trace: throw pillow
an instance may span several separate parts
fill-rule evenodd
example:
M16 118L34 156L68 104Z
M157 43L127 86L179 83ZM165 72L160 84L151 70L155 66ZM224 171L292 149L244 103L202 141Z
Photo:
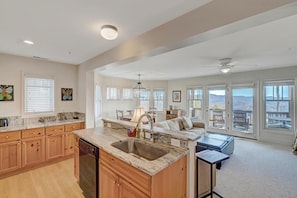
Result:
M179 131L180 130L179 125L179 123L171 120L168 120L167 122L170 128L170 130L177 131Z
M155 123L155 126L166 129L170 129L169 125L168 125L167 121L161 121L163 122L159 122Z
M182 117L183 124L185 129L188 130L193 128L193 125L191 119L185 116Z

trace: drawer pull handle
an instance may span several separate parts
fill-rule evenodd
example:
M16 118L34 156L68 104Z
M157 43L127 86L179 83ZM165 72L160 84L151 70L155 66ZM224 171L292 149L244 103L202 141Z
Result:
M8 137L10 136L6 136L6 139L10 138Z

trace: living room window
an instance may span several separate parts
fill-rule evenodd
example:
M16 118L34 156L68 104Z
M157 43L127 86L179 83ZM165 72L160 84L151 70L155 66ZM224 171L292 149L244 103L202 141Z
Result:
M264 82L263 92L264 100L265 124L265 128L270 129L277 129L292 130L294 119L293 115L294 105L293 99L294 91L294 80L284 80L282 81L270 81Z
M140 92L139 105L144 108L144 111L149 111L150 104L149 103L150 96L150 92L149 90L145 90Z
M120 89L118 88L111 87L107 87L106 90L106 99L109 100L119 100L120 98Z
M201 88L191 88L187 90L187 98L188 114L190 117L190 118L198 120L203 120L203 89Z
M164 105L165 95L165 91L162 89L154 89L153 91L153 95L154 99L153 97L154 103L153 103L154 105L153 106L156 111L164 111Z
M54 80L49 78L38 77L28 76L24 76L24 114L28 115L39 114L44 114L53 113L54 111Z
M133 93L133 89L131 88L123 88L123 91L122 96L123 100L133 100L134 96Z

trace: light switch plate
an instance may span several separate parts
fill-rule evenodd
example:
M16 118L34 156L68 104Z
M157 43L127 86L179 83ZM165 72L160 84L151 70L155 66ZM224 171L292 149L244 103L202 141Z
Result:
M172 138L171 139L171 145L175 146L180 147L180 140Z

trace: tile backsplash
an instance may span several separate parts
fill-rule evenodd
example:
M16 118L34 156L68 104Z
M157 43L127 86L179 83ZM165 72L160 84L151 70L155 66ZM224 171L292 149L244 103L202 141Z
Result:
M31 124L37 123L50 122L66 120L79 119L84 119L85 117L85 113L73 112L61 112L63 113L58 113L57 116L46 116L30 118L23 118L20 116L11 116L7 117L8 119L9 126L14 126L18 125Z

